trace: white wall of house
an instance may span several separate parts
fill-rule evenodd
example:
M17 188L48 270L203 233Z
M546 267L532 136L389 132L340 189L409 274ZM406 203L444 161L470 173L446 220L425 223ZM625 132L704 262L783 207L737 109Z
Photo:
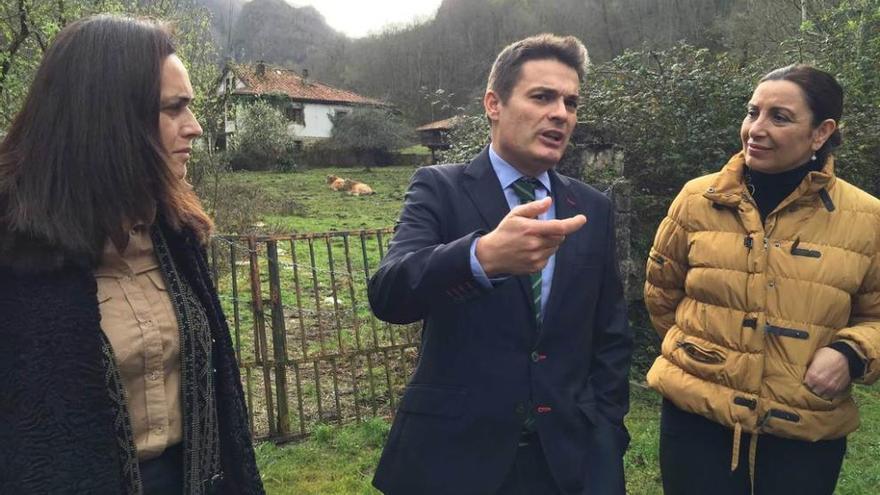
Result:
M290 135L296 138L303 138L310 141L318 139L325 139L330 137L332 133L332 124L330 117L336 114L336 112L351 112L354 107L341 105L314 103L303 103L303 110L304 124L289 123L287 128ZM228 133L235 133L237 126L236 120L229 119L225 119L225 131ZM243 104L238 104L237 107L236 115L241 115L243 108Z
M314 141L331 137L332 133L332 123L330 118L339 112L351 112L355 106L342 104L309 102L294 102L298 108L301 104L303 124L291 122L288 125L288 133L295 138L300 138L306 141ZM242 89L246 86L229 71L226 71L218 86L217 95L225 95L227 86L232 86L236 89ZM231 108L227 108L224 114L225 133L234 134L237 129L237 117L233 118L231 114ZM235 116L240 115L243 109L243 103L229 103L235 106Z
M332 124L330 117L336 114L336 112L350 112L353 108L349 106L315 103L304 103L303 108L305 125L290 124L288 127L289 132L296 137L311 138L329 138L332 133Z

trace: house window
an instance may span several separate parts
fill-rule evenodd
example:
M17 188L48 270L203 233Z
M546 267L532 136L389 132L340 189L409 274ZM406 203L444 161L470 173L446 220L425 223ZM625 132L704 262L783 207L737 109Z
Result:
M301 125L305 124L304 114L304 110L301 105L292 102L284 105L283 109L283 113L286 119L290 122Z
M299 140L295 140L293 143L294 153L299 153L303 151L303 141Z

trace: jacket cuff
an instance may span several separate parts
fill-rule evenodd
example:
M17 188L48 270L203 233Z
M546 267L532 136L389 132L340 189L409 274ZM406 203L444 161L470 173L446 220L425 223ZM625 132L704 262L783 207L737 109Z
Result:
M851 380L855 380L862 377L865 371L865 363L853 347L844 341L839 341L829 344L827 347L834 349L843 354L846 358L848 362L849 372Z
M462 272L456 267L447 273L457 275L451 279L445 289L446 295L452 300L459 303L474 299L491 290L494 286L483 271L483 277L485 281L480 279L474 272L475 250L476 242L479 237L486 233L483 231L477 231L446 245L446 249L454 250L458 251L460 248L455 245L465 245L467 250L467 272ZM482 270L477 260L477 265L482 272ZM489 282L487 287L483 282Z

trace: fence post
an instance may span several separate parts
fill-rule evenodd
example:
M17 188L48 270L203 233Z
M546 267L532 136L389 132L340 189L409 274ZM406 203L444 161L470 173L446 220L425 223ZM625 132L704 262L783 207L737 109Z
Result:
M245 388L246 400L248 412L249 428L252 436L255 434L252 410L253 406L251 366L245 366L242 364L240 327L241 321L239 303L238 277L236 265L237 261L236 242L228 242L229 247L230 273L232 296L233 318L234 341L236 360L240 368L244 366Z
M326 353L324 338L324 327L322 317L320 291L320 286L317 271L314 243L314 236L309 236L308 240L309 256L311 272L313 283L313 289L317 321L319 343L321 357Z
M342 338L342 324L340 316L339 297L337 292L335 263L334 262L331 237L328 233L324 238L326 243L331 291L334 309L334 315L336 327L337 341L337 353L345 353Z
M218 286L219 280L217 247L217 241L215 240L210 243L210 263L211 275L215 288Z
M271 310L273 350L275 365L275 377L277 402L278 428L281 435L289 434L288 394L287 389L287 352L285 320L281 293L280 270L276 240L267 240L267 251L269 275Z
M370 403L373 416L377 415L378 411L375 377L373 361L373 353L379 346L377 327L377 318L371 315L370 320L372 335L372 348L366 353L367 371L368 381L370 393ZM364 272L364 280L365 286L369 287L370 269L367 250L366 232L361 230L360 235L361 250Z
M252 304L254 324L256 352L263 370L263 376L266 407L270 436L277 436L277 429L274 414L271 379L271 372L268 356L262 295L257 243L254 236L249 236L247 240L250 256L250 275Z
M397 345L395 337L395 328L389 323L385 322L384 327L389 340L391 346L395 346ZM380 259L384 258L384 245L383 238L381 230L376 230L376 238Z
M357 351L362 350L362 346L360 332L360 323L358 315L358 310L357 299L354 286L354 273L352 267L352 259L350 251L349 233L343 234L344 247L344 251L346 262L348 286L351 303L352 323L355 336L355 347Z

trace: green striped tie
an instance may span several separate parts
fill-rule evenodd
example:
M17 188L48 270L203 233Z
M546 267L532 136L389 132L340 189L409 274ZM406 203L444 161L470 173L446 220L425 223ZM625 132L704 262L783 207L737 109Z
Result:
M541 183L536 179L522 176L511 185L513 189L522 204L535 201L535 192L537 187L542 187ZM542 320L541 315L542 272L538 271L530 274L530 279L532 291L533 305L536 323L536 327L540 329Z

